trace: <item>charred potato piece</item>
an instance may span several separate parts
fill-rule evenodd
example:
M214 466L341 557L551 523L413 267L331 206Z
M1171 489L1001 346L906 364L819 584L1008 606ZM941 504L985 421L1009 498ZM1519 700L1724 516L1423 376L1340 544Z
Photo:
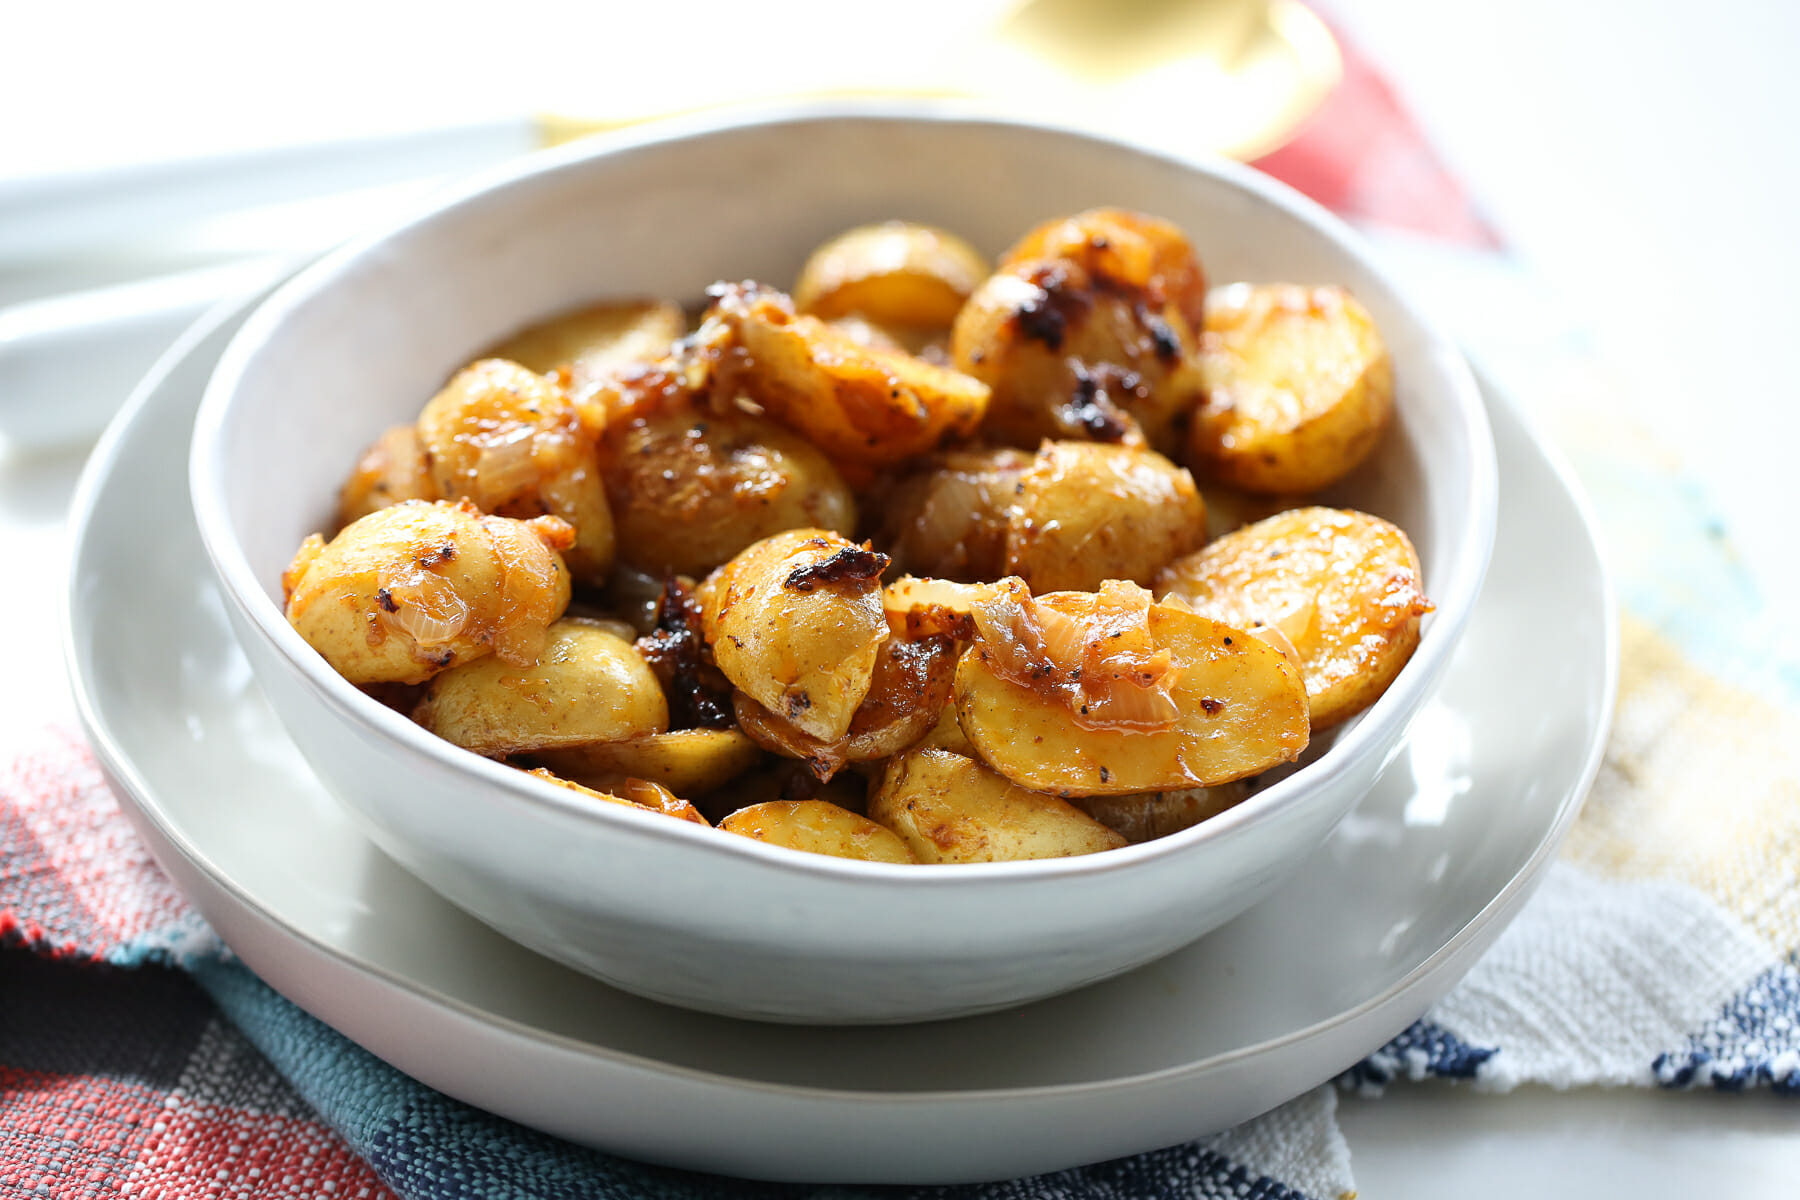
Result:
M621 741L609 741L538 752L532 757L561 776L603 787L625 777L639 778L661 785L680 795L698 795L724 786L762 762L762 753L754 742L737 729L686 729L644 735Z
M430 732L476 753L492 757L643 736L667 730L668 707L657 679L628 642L594 625L565 619L552 625L537 664L522 667L490 658L448 670L436 676L412 718Z
M870 801L870 817L896 831L922 863L983 862L1064 857L1123 847L1125 838L1063 800L1021 787L975 760L943 750L918 749L891 760L879 788Z
M1043 223L1026 234L1000 257L1001 270L1024 261L1059 259L1076 261L1111 286L1143 293L1150 302L1172 304L1193 330L1201 327L1207 288L1203 271L1186 235L1172 222L1123 209L1101 208Z
M1189 444L1190 462L1202 476L1258 493L1309 492L1324 488L1350 472L1369 455L1392 417L1393 381L1390 357L1370 314L1342 288L1236 284L1216 292L1209 302L1199 358L1205 398L1193 414Z
M1113 796L1072 797L1069 802L1135 844L1167 836L1193 826L1234 806L1250 795L1252 790L1247 781L1242 780L1213 787Z
M918 861L905 842L889 828L825 800L769 801L741 809L721 820L718 829L794 850L864 861L913 864Z
M721 412L668 412L619 423L607 430L602 442L601 471L616 525L619 556L634 566L657 575L675 573L701 577L760 539L788 529L817 527L848 535L856 526L856 506L848 486L827 457L800 436L767 419L729 410Z
M729 336L740 353L722 358L717 387L746 396L777 421L799 432L835 460L872 467L898 463L974 433L986 410L990 390L985 384L962 373L903 354L866 347L813 316L795 314L788 299L778 292L746 284L714 289L715 301L702 327L702 337Z
M936 724L950 698L958 648L954 640L944 635L913 640L892 636L879 647L870 687L843 737L829 744L807 735L790 722L740 693L734 699L739 728L759 745L782 756L804 760L820 779L828 780L847 763L877 760L898 753L924 738Z
M819 741L832 742L845 735L871 685L880 645L890 636L878 578L888 559L824 529L787 530L753 545L714 572L697 590L702 630L718 668L738 690Z
M1105 579L1129 580L1146 586L1165 565L1200 546L1205 536L1205 507L1189 473L1151 450L1078 442L1047 442L1039 450L1030 468L1019 477L1008 507L1003 559L998 573L1022 577L1034 592L1097 590Z
M532 768L526 773L562 788L596 800L643 810L706 826L711 825L692 804L678 797L662 786L640 779L626 779L619 781L611 791L592 788L559 776L546 768Z
M483 358L507 359L541 375L568 368L571 389L580 395L609 370L635 362L648 362L667 354L672 343L686 331L686 320L679 307L665 302L642 300L623 302L602 302L567 312L531 326L493 347Z
M890 221L851 229L817 248L806 262L792 293L796 310L830 320L856 313L879 325L948 328L967 297L990 274L986 260L964 240L938 228L909 222Z
M1149 603L1149 594L1128 584L1106 584L1100 594L1065 592L1034 598L1014 579L1010 587L973 606L978 635L958 665L955 692L962 729L981 758L1016 784L1064 796L1108 795L1210 786L1247 776L1297 757L1309 741L1306 692L1298 672L1279 651L1238 629L1171 605Z
M1313 507L1282 513L1230 534L1170 566L1157 580L1158 595L1181 599L1198 612L1258 634L1272 626L1296 649L1304 672L1313 730L1322 730L1360 712L1380 697L1411 656L1419 641L1421 617L1432 607L1421 590L1419 561L1409 540L1399 528L1374 516L1350 511Z
M403 425L389 428L363 453L351 475L340 490L338 521L340 529L373 512L409 500L436 500L441 498L431 477L424 450L414 425Z
M344 529L329 544L316 533L306 540L283 577L286 618L342 677L354 684L421 683L442 671L494 653L510 665L535 662L548 626L568 607L571 581L558 553L573 542L574 530L554 516L525 521L485 516L468 504L410 501L365 516Z
M449 499L468 499L486 513L522 518L545 514L562 517L576 528L576 542L567 554L570 570L598 585L604 582L614 554L614 528L603 485L594 461L594 440L567 394L555 382L508 361L491 359L478 362L458 373L423 409L417 427L438 494Z

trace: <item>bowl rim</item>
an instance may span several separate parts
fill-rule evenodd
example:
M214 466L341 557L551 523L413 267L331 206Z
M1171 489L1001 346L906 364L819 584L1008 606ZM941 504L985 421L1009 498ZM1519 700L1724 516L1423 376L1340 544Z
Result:
M1492 433L1473 373L1457 344L1375 258L1360 235L1325 207L1248 165L1210 154L1182 151L1119 133L939 99L827 100L746 105L659 120L531 153L462 178L395 218L321 256L266 296L229 343L206 386L190 441L189 490L201 542L230 602L317 698L340 718L372 729L401 748L550 814L609 827L615 835L689 847L824 882L881 886L904 879L909 887L1016 887L1028 880L1091 879L1193 853L1197 846L1236 839L1244 830L1325 792L1379 749L1389 725L1409 719L1432 693L1474 609L1492 554L1497 518L1497 461ZM1111 150L1119 149L1224 182L1317 231L1394 296L1450 377L1449 393L1468 437L1469 472L1462 481L1460 535L1442 551L1431 613L1412 658L1375 704L1341 732L1319 758L1213 817L1174 834L1099 854L1040 860L930 865L950 870L918 871L916 865L873 863L801 852L614 805L595 805L572 792L439 739L345 681L304 640L269 599L231 527L223 484L223 438L240 384L264 345L292 312L396 237L489 197L590 162L653 146L698 141L752 129L844 123L985 126L1002 133L1046 134ZM1386 748L1390 757L1403 742L1395 737Z

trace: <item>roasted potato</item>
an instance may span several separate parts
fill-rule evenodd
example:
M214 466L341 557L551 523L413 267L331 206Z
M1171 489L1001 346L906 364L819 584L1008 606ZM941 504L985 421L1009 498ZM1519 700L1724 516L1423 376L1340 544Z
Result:
M768 801L734 811L718 824L721 830L798 851L866 861L912 864L918 861L904 840L891 830L867 818L823 800Z
M704 636L717 666L738 690L819 741L831 742L845 735L871 684L880 646L889 636L878 578L888 559L824 529L787 530L753 545L709 576L696 591Z
M1205 507L1189 473L1151 450L1066 441L1043 443L1030 467L1018 477L1008 508L1000 574L1022 577L1034 592L1097 590L1104 580L1117 579L1148 585L1160 569L1205 541Z
M389 428L364 453L340 491L338 521L340 529L375 511L408 500L441 500L431 476L427 459L415 427L410 424Z
M1191 329L1199 329L1204 315L1207 290L1204 273L1187 237L1177 225L1154 217L1118 208L1097 208L1069 217L1044 222L1027 233L1000 257L1001 270L1021 262L1059 259L1077 262L1111 287L1140 292L1151 303L1172 305Z
M1281 513L1222 538L1171 565L1157 579L1158 596L1178 598L1199 613L1257 633L1273 629L1296 650L1304 672L1313 731L1325 729L1368 707L1382 694L1412 655L1420 637L1420 619L1432 607L1421 590L1419 561L1407 535L1389 522L1359 512L1315 507Z
M1198 360L1205 395L1192 417L1188 450L1190 461L1199 475L1257 493L1312 492L1330 485L1358 466L1373 449L1390 420L1393 406L1393 381L1390 357L1370 314L1342 288L1236 284L1216 291L1209 300Z
M678 797L662 786L640 779L626 779L619 782L614 791L596 789L562 777L545 768L533 768L525 772L565 789L596 800L662 814L705 826L711 825L692 804Z
M570 593L569 574L558 554L573 542L574 529L555 516L523 521L484 515L467 503L409 501L368 514L344 529L329 543L315 533L304 542L283 578L286 618L341 676L355 684L421 683L444 670L494 653L516 667L535 661L549 625L567 609Z
M957 643L947 635L910 639L892 635L879 646L870 687L843 737L828 743L809 736L787 720L739 692L734 709L740 728L761 747L787 757L804 760L821 780L829 779L847 763L872 761L896 754L924 738L937 722L949 700L958 651Z
M619 556L632 565L660 576L672 573L701 577L755 542L786 529L814 527L849 535L856 527L856 506L847 484L825 455L800 436L769 420L736 411L686 410L615 422L601 440L601 472L616 525Z
M1167 836L1197 824L1234 806L1253 792L1248 781L1241 780L1213 787L1111 796L1072 797L1069 802L1134 844Z
M1211 786L1256 773L1297 757L1309 741L1306 691L1298 672L1279 651L1234 627L1170 605L1150 603L1150 594L1129 584L1106 583L1100 593L1062 592L1035 598L1017 580L973 608L977 637L958 665L955 692L962 729L982 760L1022 786L1066 796L1106 795Z
M1034 462L1032 455L1015 448L956 448L930 458L922 468L902 477L883 500L881 542L902 570L929 577L956 580L995 578L1005 561L1008 514L1021 478Z
M762 751L743 733L734 729L696 729L648 734L621 741L599 742L537 752L532 758L562 776L600 788L624 778L635 777L656 783L680 795L698 795L722 787L763 761Z
M1062 857L1092 853L1125 845L1125 838L1063 800L1023 788L975 760L943 750L917 749L892 759L869 805L870 817L894 830L922 863L983 862Z
M489 658L453 668L435 676L412 718L434 734L474 752L492 757L639 737L666 731L669 709L656 678L627 641L586 622L564 619L550 626L542 653L534 665L520 666Z
M988 403L989 387L970 376L905 355L866 347L815 317L795 314L788 299L777 291L744 285L713 289L715 300L703 324L702 338L717 337L711 330L723 329L739 353L721 358L715 388L744 395L779 422L799 432L836 461L871 467L894 464L970 435L979 426Z
M437 493L447 499L469 499L485 513L522 518L545 514L562 517L576 529L576 540L567 555L570 570L597 585L604 582L614 554L614 527L602 482L594 462L594 440L566 393L556 383L511 362L489 358L462 370L423 408L417 427Z
M819 247L807 260L792 293L796 309L828 320L857 314L881 326L949 328L967 297L990 274L986 260L964 240L939 228L909 222L891 221L851 229Z
M678 306L658 301L645 300L625 302L602 302L564 313L533 325L491 348L482 358L504 359L517 363L534 372L547 375L565 368L569 371L571 390L577 394L587 391L605 372L628 363L650 361L666 354L672 342L685 332L686 320Z

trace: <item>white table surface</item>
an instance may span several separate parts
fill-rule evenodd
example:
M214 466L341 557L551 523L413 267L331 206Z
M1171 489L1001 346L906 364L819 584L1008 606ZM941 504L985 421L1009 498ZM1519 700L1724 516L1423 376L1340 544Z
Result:
M1538 282L1531 295L1561 312L1495 314L1493 298L1440 297L1453 324L1479 352L1502 351L1531 329L1577 319L1593 336L1592 350L1629 381L1642 414L1709 484L1747 562L1770 595L1791 595L1800 582L1800 553L1784 493L1800 431L1800 386L1790 364L1800 317L1800 241L1792 221L1800 200L1800 75L1789 62L1800 46L1800 6L1737 0L1711 6L1602 0L1577 5L1548 0L1344 0L1337 13L1389 72ZM530 110L545 99L530 92L527 41L479 31L498 82L483 96L451 83L470 38L436 9L317 3L276 31L254 6L118 7L96 45L93 14L48 4L9 14L13 45L85 46L79 80L60 54L13 55L0 83L0 176L174 152L235 148L263 136L309 137ZM1457 1086L1398 1085L1379 1101L1345 1096L1339 1110L1362 1195L1372 1197L1795 1195L1800 1188L1800 1104L1771 1097L1532 1089L1490 1097ZM30 684L0 688L0 755L47 714L68 710L55 629L66 545L61 521L84 448L26 457L0 446L0 626L9 630L7 679ZM275 58L234 48L278 37L291 52ZM536 4L529 13L572 20L570 6ZM1530 390L1502 361L1493 364L1514 387ZM1396 243L1395 263L1404 274L1413 255ZM923 5L937 17L956 5Z

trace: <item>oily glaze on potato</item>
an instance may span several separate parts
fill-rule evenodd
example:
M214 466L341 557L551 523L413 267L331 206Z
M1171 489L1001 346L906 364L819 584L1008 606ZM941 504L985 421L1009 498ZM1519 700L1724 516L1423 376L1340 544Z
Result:
M665 787L640 779L623 779L610 790L595 789L559 776L546 768L532 768L525 773L593 800L661 814L704 826L711 825L691 803L676 796Z
M586 391L607 371L630 363L651 361L667 353L672 342L685 332L686 320L678 306L658 301L645 300L626 302L602 302L567 312L534 325L495 346L480 357L509 360L541 375L567 368L571 390L578 395Z
M794 850L864 861L912 864L918 861L904 840L884 826L828 801L818 800L770 801L739 809L720 821L718 829Z
M716 386L739 393L766 411L775 420L799 432L836 461L875 467L897 463L973 434L987 408L989 391L984 382L907 355L864 346L813 316L795 314L788 299L779 292L746 284L717 288L700 336L728 338L737 351L722 358Z
M509 665L534 662L548 627L568 606L571 581L558 553L572 544L574 530L554 516L522 521L483 515L470 504L412 501L374 511L347 527L328 543L316 533L306 540L282 579L289 623L346 679L355 684L419 684L446 669L495 653Z
M373 512L409 500L436 500L441 498L430 474L430 465L414 425L403 425L389 428L363 454L340 491L338 515L339 529Z
M669 708L655 677L627 640L586 622L564 619L551 625L536 664L521 666L489 658L445 671L434 678L412 719L434 734L481 755L496 756L639 737L666 731Z
M881 543L901 570L923 576L956 580L990 579L1003 572L1008 515L1020 478L1033 465L1033 455L1015 448L956 448L927 459L925 465L899 480L883 498Z
M871 684L880 646L889 636L878 577L888 559L824 529L787 530L755 544L718 569L697 590L703 633L717 667L739 691L823 743L844 737Z
M1022 786L1066 796L1104 795L1213 786L1295 759L1308 743L1307 692L1298 672L1279 651L1242 631L1182 608L1150 603L1143 590L1109 583L1101 594L1066 592L1033 598L1015 580L1005 592L974 607L979 634L958 665L955 692L961 727L982 760Z
M1205 541L1205 509L1190 474L1153 451L1128 447L1067 441L1045 443L1018 479L1008 509L1000 574L1019 576L1036 592L1096 590L1107 579L1129 580L1147 586L1162 567Z
M1125 838L1063 800L1021 787L977 761L944 750L918 749L890 760L880 785L869 801L870 817L896 831L921 862L984 862L1063 857L1093 853L1126 845Z
M790 528L817 527L849 535L856 527L856 506L850 490L828 458L805 439L770 420L735 411L686 410L615 422L602 439L601 472L616 525L619 557L656 577L672 573L701 577L758 540Z
M857 314L879 326L948 329L967 297L990 273L986 260L964 240L944 230L912 222L891 221L854 228L824 243L808 258L795 285L792 296L797 310L829 320Z
M1211 296L1198 358L1205 398L1192 415L1188 460L1202 476L1258 493L1309 492L1329 486L1360 464L1373 449L1392 416L1393 380L1389 354L1369 313L1342 288L1235 284Z
M1378 698L1409 659L1419 641L1421 616L1432 607L1421 590L1419 561L1404 532L1379 518L1351 511L1314 507L1288 511L1234 532L1170 566L1157 580L1158 595L1179 598L1198 612L1255 632L1273 627L1296 650L1304 672L1313 730L1325 729L1363 710Z
M699 795L722 787L762 762L763 756L757 745L737 729L693 729L646 734L619 741L610 741L539 751L532 758L560 775L595 786L604 786L620 778L635 777L656 783L680 795Z
M614 554L614 523L594 460L594 441L566 393L554 382L509 361L493 359L478 361L457 374L421 411L417 427L437 493L447 499L468 499L486 513L523 518L544 514L560 516L576 529L576 539L567 556L570 570L596 584L603 583Z
M1155 305L1171 304L1193 330L1201 326L1207 291L1204 273L1186 234L1176 224L1145 214L1117 208L1096 208L1065 218L1052 219L1030 230L1002 255L999 266L1003 269L1019 262L1060 259L1078 262L1112 287L1133 290Z

